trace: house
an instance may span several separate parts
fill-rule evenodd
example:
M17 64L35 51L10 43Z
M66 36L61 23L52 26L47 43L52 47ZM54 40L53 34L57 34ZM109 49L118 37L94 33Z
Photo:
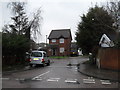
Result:
M117 38L113 35L109 35L103 34L100 40L99 45L102 47L113 47L114 45L113 41Z
M48 56L69 56L70 55L71 41L72 40L71 31L70 29L60 29L56 30L52 30L48 38L49 39L48 52Z

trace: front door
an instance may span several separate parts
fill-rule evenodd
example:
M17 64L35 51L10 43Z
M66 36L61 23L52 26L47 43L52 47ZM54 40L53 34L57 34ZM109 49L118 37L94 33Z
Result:
M52 49L52 55L55 56L56 54L56 49Z

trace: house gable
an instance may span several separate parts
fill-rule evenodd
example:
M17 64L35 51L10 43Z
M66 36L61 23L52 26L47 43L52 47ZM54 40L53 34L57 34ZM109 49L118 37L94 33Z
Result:
M111 39L109 35L109 37L105 34L103 34L101 38L99 43L101 46L102 47L113 47L114 46L113 39L112 37Z

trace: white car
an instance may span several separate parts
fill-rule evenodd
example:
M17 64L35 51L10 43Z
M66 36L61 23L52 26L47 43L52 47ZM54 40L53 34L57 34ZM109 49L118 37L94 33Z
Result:
M47 56L45 51L40 51L34 50L36 51L32 51L30 55L30 66L33 67L31 66L41 64L43 66L45 66L45 64L50 65L50 61Z

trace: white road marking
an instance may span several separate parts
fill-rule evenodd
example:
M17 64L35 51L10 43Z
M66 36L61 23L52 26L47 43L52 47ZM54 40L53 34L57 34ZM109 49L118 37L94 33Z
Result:
M50 72L51 71L48 71L44 73L37 76L38 77L42 76Z
M15 80L19 80L17 77Z
M77 79L68 79L64 81L67 83L78 83Z
M93 77L88 77L88 79L93 79Z
M42 77L35 77L33 78L31 79L33 80L42 80Z
M51 78L47 80L49 82L54 81L58 82L60 78Z
M109 82L102 82L102 84L112 84Z
M85 81L96 81L93 79L82 79Z
M76 81L65 80L65 82L67 82L70 83L68 82L74 83L78 82Z
M77 66L49 66L47 67L54 68L68 68L73 67L73 68Z
M26 79L22 78L17 78L14 80L23 80L24 81Z
M99 80L102 82L109 82L109 80Z
M37 79L42 77L40 76L42 76L50 72L51 71L48 71L44 73L37 76L33 78L32 79L32 80L36 80Z
M75 70L79 69L77 68L76 66Z
M43 79L39 78L35 78L37 79L33 79L31 80L36 80L41 81Z
M83 79L83 83L92 83L90 84L94 83L93 84L95 83L95 79L92 78L94 77L88 77L88 79Z
M61 78L49 78L51 79L55 79L59 80Z
M59 80L50 79L46 80L49 82L54 81L58 82Z
M93 84L91 83L95 84L95 82L85 81L82 82L84 83L88 83Z
M110 84L112 83L108 80L100 80L102 84L107 84L105 85Z
M10 78L0 78L2 80L10 80Z

